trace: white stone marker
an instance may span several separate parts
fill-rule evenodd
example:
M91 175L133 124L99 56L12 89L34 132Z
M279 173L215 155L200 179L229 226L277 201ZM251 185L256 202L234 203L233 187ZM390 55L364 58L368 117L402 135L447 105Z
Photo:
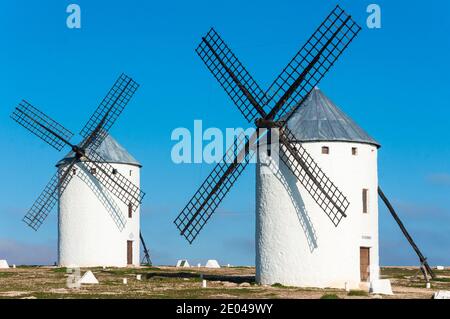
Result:
M369 288L370 293L375 294L393 295L391 284L390 280L386 279L382 279L380 280L374 280L370 282L370 290Z
M208 268L221 268L217 260L208 260L208 262L207 262L205 267Z
M99 282L92 272L93 271L87 271L81 278L79 282L81 284L99 284Z
M9 266L6 260L0 260L0 269L8 269L9 267Z
M436 299L450 299L450 291L437 291L439 292L435 292L433 298Z
M183 259L182 260L178 260L176 266L177 267L187 268L190 267L190 266L187 260Z

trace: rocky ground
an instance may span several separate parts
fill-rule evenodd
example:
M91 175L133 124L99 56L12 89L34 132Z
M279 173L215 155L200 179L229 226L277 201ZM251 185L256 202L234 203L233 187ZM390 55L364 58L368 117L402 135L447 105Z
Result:
M431 289L426 289L423 277L414 278L418 268L387 267L382 269L382 278L387 278L391 280L394 296L375 296L359 290L347 292L343 290L286 287L278 284L271 286L264 286L256 285L254 281L254 268L246 267L234 267L218 269L193 268L155 267L129 268L124 269L112 268L90 268L100 283L96 285L83 285L79 288L67 288L67 282L68 278L67 269L54 267L19 267L0 270L0 298L304 298L325 298L329 299L344 298L381 298L385 299L400 298L431 298L434 292L440 290L450 290L450 268L436 272L438 278L431 283ZM207 281L207 288L202 288L201 274ZM123 278L127 278L127 285L123 284ZM137 280L138 274L142 275L142 280ZM82 274L89 269L81 269Z

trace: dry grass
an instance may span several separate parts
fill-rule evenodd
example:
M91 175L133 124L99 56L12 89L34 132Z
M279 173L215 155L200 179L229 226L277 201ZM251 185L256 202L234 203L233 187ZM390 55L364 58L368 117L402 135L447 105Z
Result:
M343 290L287 287L277 284L270 286L259 286L254 281L254 268L246 267L236 267L217 269L194 268L179 269L172 267L149 267L117 269L90 268L101 284L97 285L84 285L78 289L69 289L66 284L67 278L66 269L53 267L19 267L0 271L0 298L190 298L312 298L316 299L375 298L364 291L353 291L348 293ZM436 290L450 290L450 270L436 271L439 277L436 281L432 281L432 289L425 289L425 283L421 277L413 278L418 269L412 268L389 267L382 269L382 277L391 279L395 296L383 296L383 298L430 298ZM201 274L207 281L207 288L201 288ZM136 279L137 273L142 275L141 282ZM122 283L123 277L128 279L127 286ZM81 269L83 273L88 269Z

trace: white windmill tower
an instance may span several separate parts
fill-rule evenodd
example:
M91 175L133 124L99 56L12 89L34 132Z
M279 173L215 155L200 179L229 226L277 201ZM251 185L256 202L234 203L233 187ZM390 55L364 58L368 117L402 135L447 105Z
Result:
M378 200L377 151L379 144L345 114L316 87L310 94L297 111L291 115L287 125L298 141L347 197L350 204L346 212L347 217L336 227L308 193L282 161L278 167L271 167L270 162L260 161L257 166L256 209L256 259L257 281L263 284L281 283L288 286L350 288L360 288L360 282L379 279L378 230Z
M144 194L140 189L140 164L108 134L108 132L132 97L139 86L132 78L122 73L80 133L83 139L78 145L72 144L70 140L74 134L24 100L17 106L11 116L15 121L59 151L66 145L70 145L71 151L57 166L58 170L22 220L37 231L59 200L59 263L63 266L116 266L139 265L139 239L143 243L146 262L151 263L148 252L139 229L139 210Z
M87 169L83 164L77 163L71 169L72 179L59 199L58 220L58 265L63 266L69 266L76 265L81 267L106 266L124 267L128 265L139 266L140 262L139 254L140 214L140 206L135 211L131 206L119 201L93 177L97 174L97 168ZM132 156L112 137L108 135L96 150L97 154L117 172L124 176L133 184L140 188L140 172L141 164ZM72 161L75 155L72 151L56 165L60 171L64 171L68 163ZM86 154L89 156L89 149Z

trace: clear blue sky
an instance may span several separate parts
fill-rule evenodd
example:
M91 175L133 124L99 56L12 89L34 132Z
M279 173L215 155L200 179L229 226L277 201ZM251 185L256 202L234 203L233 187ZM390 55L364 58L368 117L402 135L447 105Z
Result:
M24 130L9 118L10 112L23 97L73 131L78 133L121 71L131 75L141 84L141 88L113 129L112 134L143 164L142 185L147 194L142 210L142 230L157 264L171 264L183 256L195 263L214 257L224 264L254 264L254 165L248 169L193 246L189 246L171 223L212 167L207 165L174 165L170 158L172 130L177 127L192 127L194 119L202 119L205 127L243 127L245 121L193 51L201 38L213 25L263 87L267 86L334 6L336 1L182 1L158 2L133 0L125 1L49 0L45 1L5 0L0 3L0 37L2 41L0 53L0 151L1 182L0 187L0 257L16 263L48 263L56 260L57 223L55 211L37 234L21 223L21 218L54 172L54 165L65 153L59 153ZM321 84L322 90L383 145L378 156L380 183L395 205L419 245L433 264L450 264L450 190L449 105L450 63L447 56L450 46L450 3L446 0L423 1L375 1L382 6L382 30L369 30L365 27L360 35ZM416 258L384 207L380 213L381 263L386 264L416 264ZM65 8L73 1L82 7L82 30L69 30L65 24ZM367 1L339 1L360 23L365 26Z

